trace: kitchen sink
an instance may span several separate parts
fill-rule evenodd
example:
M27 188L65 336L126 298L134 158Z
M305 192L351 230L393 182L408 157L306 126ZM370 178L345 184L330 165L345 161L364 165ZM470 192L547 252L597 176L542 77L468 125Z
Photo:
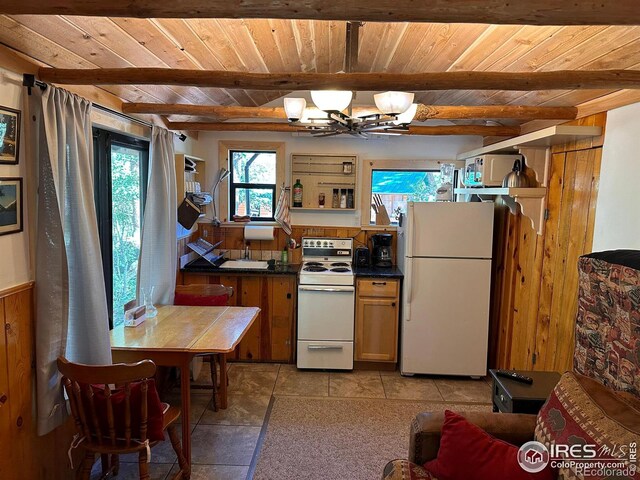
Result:
M243 260L229 260L222 264L218 267L224 269L254 269L259 270L261 269L266 270L268 267L268 263L265 261Z

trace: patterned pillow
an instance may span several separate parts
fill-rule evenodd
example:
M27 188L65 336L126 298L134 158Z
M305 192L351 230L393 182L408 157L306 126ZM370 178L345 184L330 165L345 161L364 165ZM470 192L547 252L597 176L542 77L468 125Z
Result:
M438 480L421 466L413 463L407 460L398 459L390 462L385 466L383 474L383 480Z
M609 459L620 458L621 447L625 445L626 451L623 460L628 465L632 463L639 468L638 459L629 463L628 446L635 443L637 448L640 441L640 408L637 402L603 386L597 381L573 372L565 373L538 415L535 431L535 439L550 448L552 444L579 445L595 445L598 459ZM559 479L568 480L588 478L589 480L618 479L640 479L640 473L624 476L607 476L609 474L584 476L578 463L559 469Z

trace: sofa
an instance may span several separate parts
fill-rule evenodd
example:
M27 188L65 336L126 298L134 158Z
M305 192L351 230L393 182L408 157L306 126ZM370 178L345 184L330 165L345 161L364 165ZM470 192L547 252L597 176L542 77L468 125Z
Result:
M602 446L640 444L640 251L620 250L589 254L579 259L579 282L578 311L576 319L576 341L573 371L565 373L538 415L512 414L481 412L457 412L473 424L481 428L494 437L518 446L535 439L549 447L552 443L591 444ZM411 480L434 479L422 465L438 456L444 412L425 412L417 415L411 424L409 458L391 461L384 467L383 480ZM577 468L568 466L554 472L560 480L569 480L585 478ZM640 472L632 474L615 478L640 478ZM626 463L640 466L631 456ZM589 479L614 478L603 476Z

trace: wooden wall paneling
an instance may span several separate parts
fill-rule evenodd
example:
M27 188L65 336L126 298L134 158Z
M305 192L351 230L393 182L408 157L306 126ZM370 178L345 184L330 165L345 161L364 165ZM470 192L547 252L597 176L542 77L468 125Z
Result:
M535 348L536 365L542 366L547 365L547 356L553 356L556 340L550 337L551 308L554 291L554 274L555 268L559 261L560 251L558 247L558 239L560 224L560 209L563 202L563 181L566 154L563 152L552 155L548 182L547 205L547 219L545 225L545 232L540 285L540 295L536 317L537 325Z
M588 250L585 244L587 236L587 228L590 210L592 177L594 164L596 160L596 149L574 151L567 153L567 163L575 163L576 169L573 186L574 194L569 230L569 239L567 247L566 263L567 269L564 281L563 296L561 304L560 319L557 340L554 370L562 371L571 369L574 349L574 341L575 319L577 312L578 274L578 258Z
M26 289L9 296L4 299L7 362L10 367L8 371L9 389L11 400L9 404L11 415L11 441L17 454L14 458L15 465L21 465L22 472L33 474L31 470L33 468L31 446L35 426L32 414L32 362L34 354L34 333L32 321L33 317L33 303L32 289Z
M329 72L333 72L344 71L345 66L344 61L344 54L346 47L346 22L338 21L331 21L329 24L329 34L330 40L329 47Z
M0 457L0 478L10 478L14 454L16 447L11 440L12 427L10 405L11 397L10 397L8 373L7 350L5 327L4 299L0 297L0 445L4 445L3 453Z

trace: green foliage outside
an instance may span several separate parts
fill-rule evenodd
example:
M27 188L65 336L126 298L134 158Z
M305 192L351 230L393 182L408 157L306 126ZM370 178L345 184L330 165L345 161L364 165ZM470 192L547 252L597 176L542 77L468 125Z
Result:
M236 183L249 183L272 184L276 184L276 152L231 151L232 158L233 180ZM251 217L272 216L273 195L271 190L247 188L236 190L236 214L244 213L250 215ZM245 205L245 212L239 212L239 206Z
M113 146L112 151L112 214L113 284L113 321L114 327L124 322L123 305L136 297L137 272L141 238L141 196L140 173L140 161L138 152L127 148Z

